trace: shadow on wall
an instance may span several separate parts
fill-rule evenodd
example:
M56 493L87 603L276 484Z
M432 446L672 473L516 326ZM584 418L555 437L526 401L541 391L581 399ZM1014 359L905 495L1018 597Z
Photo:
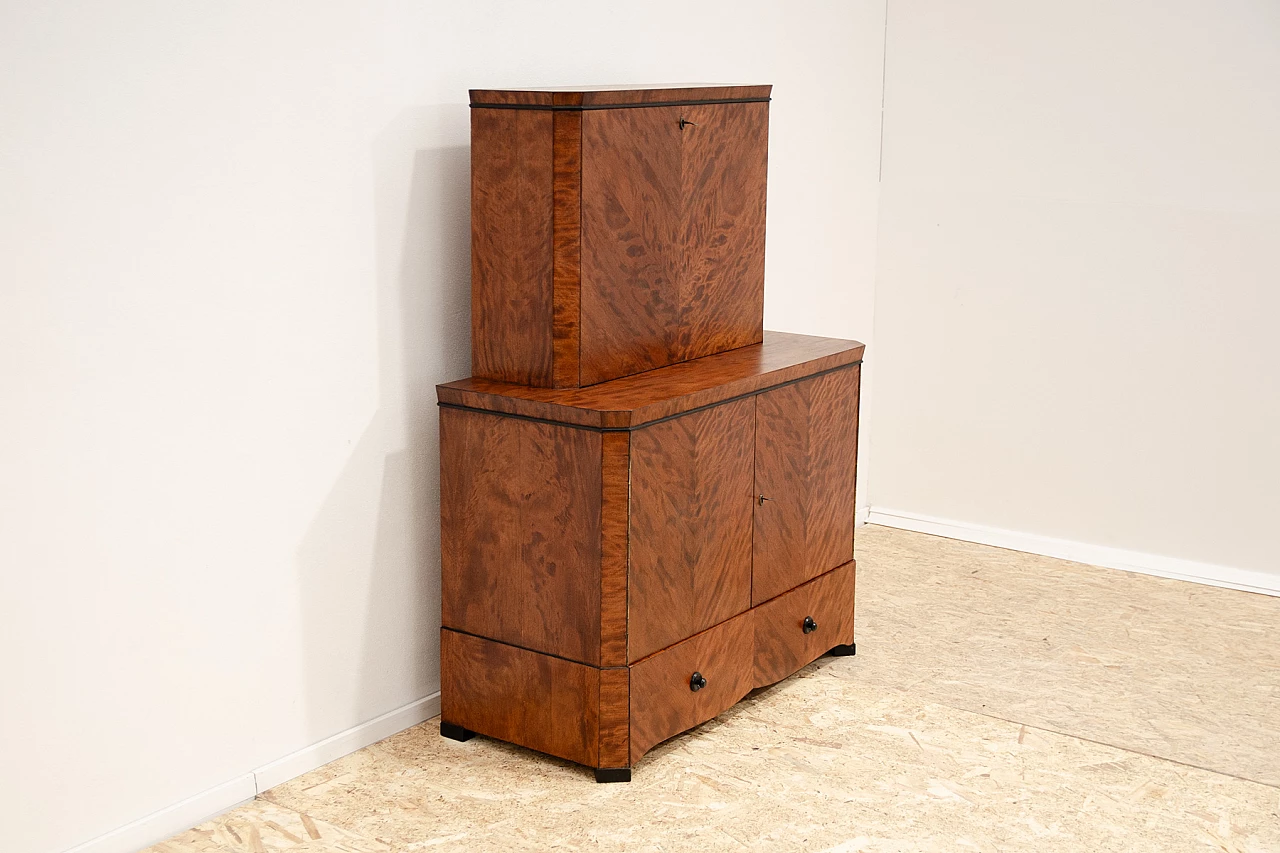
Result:
M379 406L303 539L297 557L305 677L304 716L310 743L438 691L440 611L438 429L434 384L468 376L470 319L469 256L469 147L469 119L466 105L440 105L406 111L375 139L374 152L379 368Z

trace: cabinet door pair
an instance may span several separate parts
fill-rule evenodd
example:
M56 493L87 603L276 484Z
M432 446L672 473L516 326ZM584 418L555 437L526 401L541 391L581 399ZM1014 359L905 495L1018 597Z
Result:
M859 370L853 366L636 430L631 436L628 661L635 661L770 599L853 558Z

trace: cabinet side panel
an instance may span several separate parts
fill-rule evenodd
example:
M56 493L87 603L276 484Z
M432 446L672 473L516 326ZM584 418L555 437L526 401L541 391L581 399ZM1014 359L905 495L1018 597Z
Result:
M441 695L443 720L479 733L593 767L598 766L600 671L591 667L442 628L441 637Z
M521 471L516 475L523 486L521 506L521 571L526 602L522 646L597 665L600 659L601 595L601 489L602 433L533 422L521 422Z
M554 138L553 161L554 165L553 282L553 363L554 387L579 387L579 341L581 261L581 136L582 114L577 112L557 112L553 114Z
M682 116L691 122L682 130L682 194L680 294L681 309L678 351L680 359L693 359L762 341L763 333L765 229L768 133L768 103L697 105L682 108Z
M441 443L443 620L446 627L586 663L598 664L600 651L601 435L595 432L474 412L443 409Z
M821 572L852 560L856 503L855 498L860 368L855 366L818 377L811 381L810 400L810 487L806 529L808 561Z
M602 666L620 666L627 664L628 531L630 460L630 434L625 432L609 432L602 435L601 578L601 643L600 662Z
M519 470L520 440L518 430L521 421L444 408L439 410L440 432L442 622L444 626L518 641L522 633L521 602L519 586L519 484L507 473Z
M749 397L632 432L632 501L630 543L628 656L633 662L746 610L751 604L752 443L755 400Z
M553 385L553 115L546 110L472 109L472 133L472 371L475 376L528 385L549 386Z
M680 318L677 274L680 176L680 132L676 107L588 111L582 115L582 217L580 378L583 386L659 367L677 360L675 348Z

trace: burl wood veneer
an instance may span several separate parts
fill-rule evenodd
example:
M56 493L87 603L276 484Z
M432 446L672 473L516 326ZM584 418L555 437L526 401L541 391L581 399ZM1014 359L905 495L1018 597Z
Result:
M783 678L829 650L851 654L853 641L855 472L861 345L855 342L767 332L763 342L582 389L538 389L474 379L440 386L443 627L442 731L463 739L476 731L594 767L602 782L629 778L630 767L655 744L717 715L752 689Z
M578 90L472 91L472 370L474 377L549 388L582 387L762 341L763 287L769 86L689 86L685 87Z

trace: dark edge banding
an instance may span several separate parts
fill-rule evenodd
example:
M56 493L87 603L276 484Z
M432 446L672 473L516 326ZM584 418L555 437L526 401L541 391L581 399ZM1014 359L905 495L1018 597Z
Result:
M516 104L482 103L470 102L470 109L500 109L557 111L577 111L648 108L699 105L756 103L767 103L771 101L770 96L761 98L741 98L690 100L604 104L562 105L546 104Z

